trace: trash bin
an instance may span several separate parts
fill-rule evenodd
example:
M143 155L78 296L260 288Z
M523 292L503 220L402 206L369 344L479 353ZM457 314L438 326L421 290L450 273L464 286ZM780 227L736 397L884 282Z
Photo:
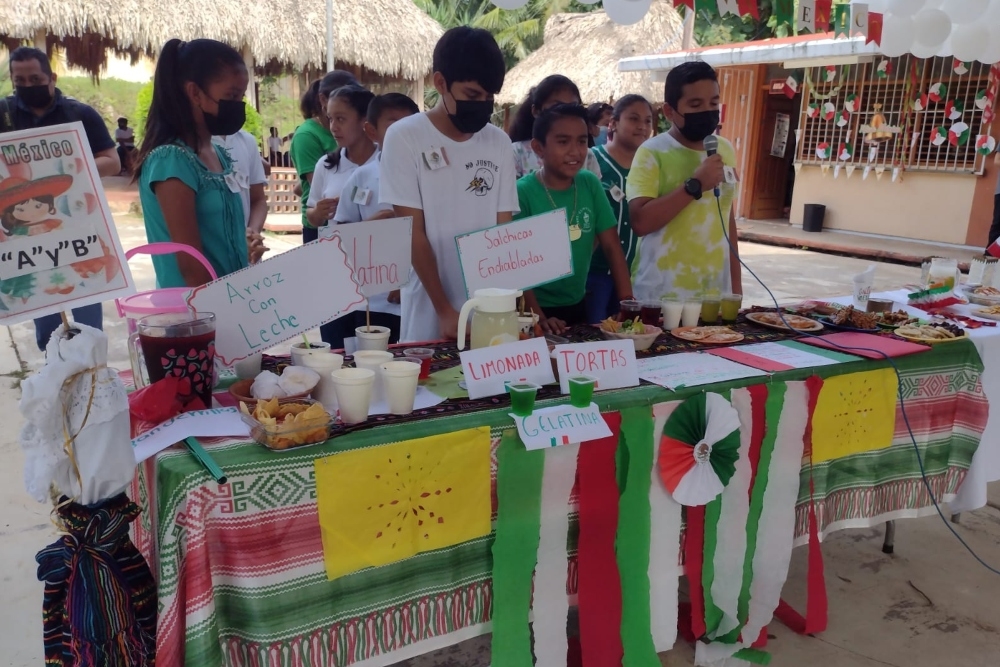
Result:
M823 228L826 206L818 204L804 204L803 231L808 232L821 232Z

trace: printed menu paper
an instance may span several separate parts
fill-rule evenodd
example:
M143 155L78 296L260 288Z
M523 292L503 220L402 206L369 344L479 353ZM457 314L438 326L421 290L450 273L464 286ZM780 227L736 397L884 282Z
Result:
M132 440L136 462L139 463L168 447L189 437L249 437L250 433L249 428L236 408L222 408L188 412L177 416L140 435Z
M506 392L504 381L528 382L544 385L555 381L546 341L542 338L534 338L526 340L460 352L461 362L468 394L471 399L503 394Z
M228 365L276 345L300 337L306 332L349 312L364 301L336 232L333 237L309 243L278 255L194 289L187 298L187 303L198 313L214 313L216 317L216 356ZM318 288L322 290L322 298L316 298Z
M569 231L565 208L455 237L467 292L471 299L475 290L489 287L525 290L572 274L573 270Z
M82 123L66 124L0 134L0 325L8 325L133 294L135 288Z
M638 386L640 375L636 360L634 343L629 340L610 340L595 342L557 345L553 353L559 371L561 391L564 395L569 393L568 381L570 377L581 375L589 375L597 378L595 389L600 390Z
M710 354L691 352L643 359L638 362L639 378L675 391L683 388L711 384L767 375L764 371L739 364Z
M817 367L855 361L859 358L850 355L818 350L793 341L782 341L753 344L710 350L710 354L765 371L774 372Z
M332 238L336 232L339 237L362 293L366 297L376 296L399 288L408 281L411 259L412 217L396 218L335 225L331 224L320 228L319 238Z
M516 424L519 435L527 450L533 450L595 440L610 437L612 433L595 403L585 408L579 408L569 405L558 406L536 410L529 416L523 417L511 414Z

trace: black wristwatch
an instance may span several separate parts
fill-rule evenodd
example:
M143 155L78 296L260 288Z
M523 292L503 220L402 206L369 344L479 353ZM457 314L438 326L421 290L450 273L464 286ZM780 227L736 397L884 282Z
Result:
M684 191L696 200L700 200L702 198L703 190L700 180L694 178L690 178L684 182Z

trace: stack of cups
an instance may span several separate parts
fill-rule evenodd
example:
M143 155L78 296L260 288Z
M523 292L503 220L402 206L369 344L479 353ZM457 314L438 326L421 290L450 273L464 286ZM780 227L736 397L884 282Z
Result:
M320 381L313 393L313 397L321 403L331 414L335 414L338 407L338 402L335 387L331 373L342 368L344 357L339 354L328 352L320 354L305 355L300 360L300 365L313 370L319 374Z
M391 352L378 350L360 350L354 354L355 366L360 369L366 369L372 371L374 375L372 394L372 400L377 403L383 402L385 398L381 376L381 368L382 364L392 361L394 356Z
M390 414L399 415L409 414L413 411L419 376L421 367L419 363L405 360L387 361L380 366L383 389Z
M352 424L361 423L367 420L372 394L372 388L376 374L372 370L357 368L342 368L332 372L331 375L339 405L341 421L346 424Z

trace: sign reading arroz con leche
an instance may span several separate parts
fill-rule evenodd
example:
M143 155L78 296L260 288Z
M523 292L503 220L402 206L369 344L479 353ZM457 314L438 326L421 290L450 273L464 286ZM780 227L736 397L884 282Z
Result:
M0 134L0 325L8 325L51 314L130 295L135 288L82 123L73 123Z
M455 237L468 295L472 296L477 289L489 287L526 290L570 275L573 271L569 229L564 208Z
M312 242L281 254L197 288L187 297L187 303L198 313L214 313L216 317L216 354L227 365L295 338L348 312L364 301L336 232L333 237Z
M330 238L335 234L339 235L362 294L368 298L400 288L408 281L411 263L412 217L397 218L330 225L320 228L319 238Z

